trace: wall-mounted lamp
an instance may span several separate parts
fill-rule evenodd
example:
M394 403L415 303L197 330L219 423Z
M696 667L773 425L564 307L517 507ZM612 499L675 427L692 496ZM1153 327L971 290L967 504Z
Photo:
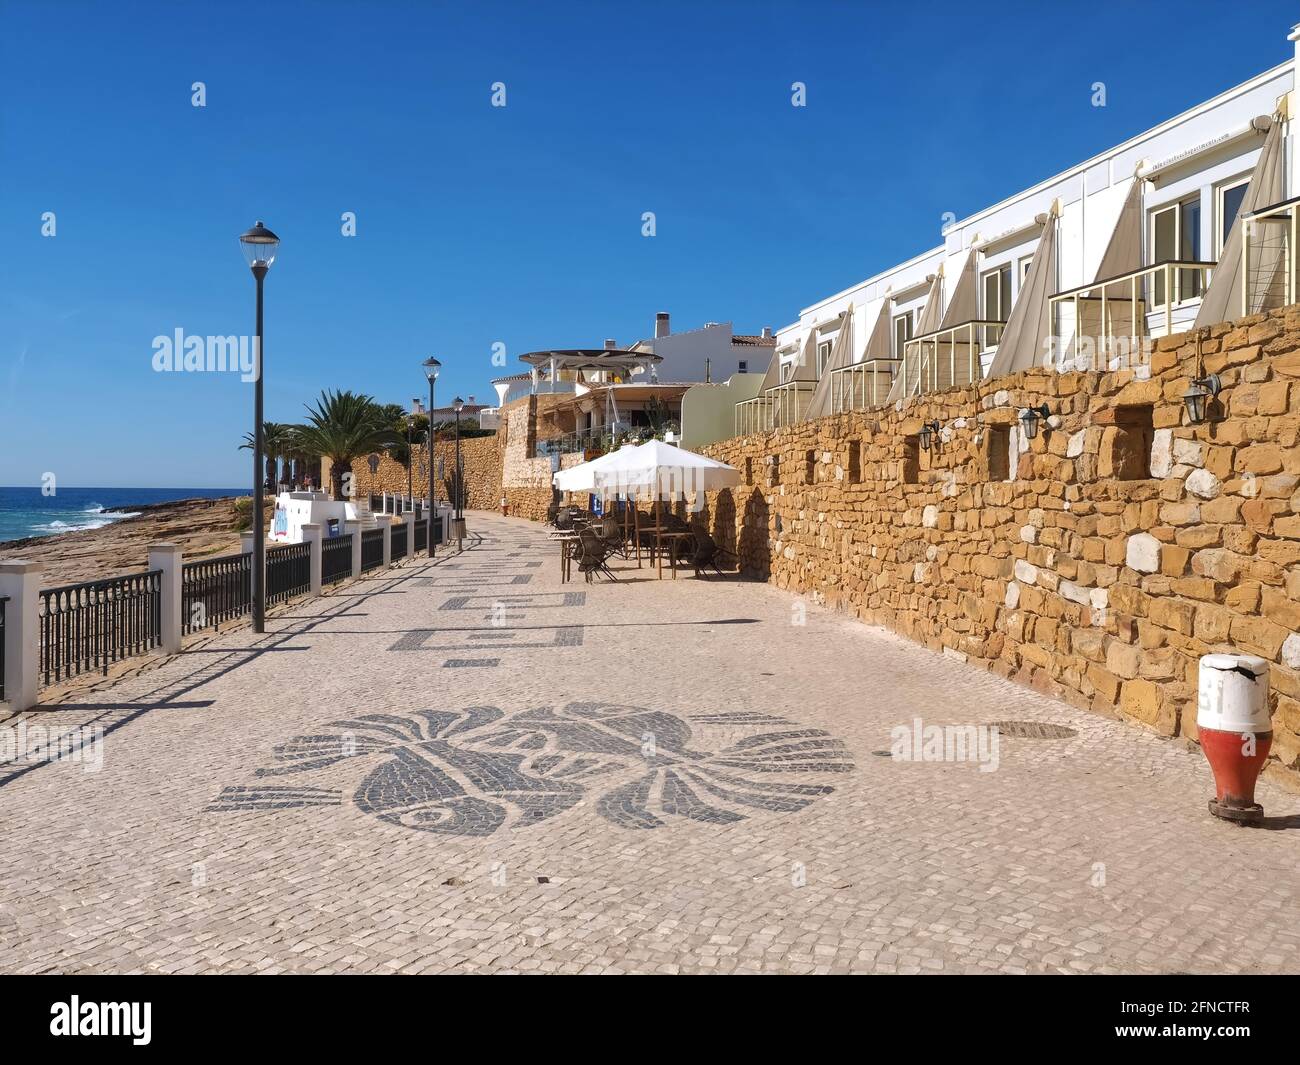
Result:
M1193 424L1203 423L1207 417L1207 410L1209 402L1220 393L1222 386L1219 374L1213 373L1204 377L1193 379L1187 391L1182 397L1188 414L1189 421Z
M932 437L936 440L942 427L937 419L927 423L923 423L919 431L919 440L921 448L928 451L931 447Z
M1038 435L1040 421L1045 423L1051 414L1046 404L1042 404L1037 407L1029 407L1022 410L1019 415L1026 438L1032 440Z

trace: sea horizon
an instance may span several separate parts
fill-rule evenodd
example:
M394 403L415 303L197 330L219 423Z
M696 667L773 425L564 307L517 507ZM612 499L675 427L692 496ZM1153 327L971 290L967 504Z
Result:
M64 533L93 530L139 513L139 507L191 498L219 498L252 494L249 488L211 488L80 486L60 487L51 495L38 486L0 486L0 544L30 537L56 536Z

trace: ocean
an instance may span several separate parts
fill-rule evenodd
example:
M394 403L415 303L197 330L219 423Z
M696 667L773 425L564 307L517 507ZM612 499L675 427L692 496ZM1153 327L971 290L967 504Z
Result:
M0 542L34 536L42 536L98 528L131 515L133 506L190 498L212 498L250 494L249 489L119 488L58 488L55 495L45 496L39 487L0 487Z

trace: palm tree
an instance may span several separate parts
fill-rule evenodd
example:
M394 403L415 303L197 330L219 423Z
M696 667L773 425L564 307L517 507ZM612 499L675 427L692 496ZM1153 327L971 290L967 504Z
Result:
M398 434L385 416L384 410L370 396L349 391L322 392L315 406L307 406L308 424L299 427L294 445L305 453L331 459L331 486L334 499L344 499L343 474L350 472L352 462L357 458L396 442Z
M266 486L273 492L277 484L279 460L288 457L296 446L296 435L299 427L290 424L270 422L263 422L263 447L265 466L263 473ZM241 449L253 450L255 445L252 432L244 433L244 443L240 444Z

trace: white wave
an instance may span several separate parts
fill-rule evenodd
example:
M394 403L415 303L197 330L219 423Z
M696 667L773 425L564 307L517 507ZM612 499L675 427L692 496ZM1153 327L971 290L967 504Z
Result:
M123 512L100 512L93 518L77 520L71 522L55 519L47 523L35 524L31 526L31 532L38 535L43 533L54 534L59 534L71 532L90 531L105 527L120 519L137 516L138 512L131 513Z

